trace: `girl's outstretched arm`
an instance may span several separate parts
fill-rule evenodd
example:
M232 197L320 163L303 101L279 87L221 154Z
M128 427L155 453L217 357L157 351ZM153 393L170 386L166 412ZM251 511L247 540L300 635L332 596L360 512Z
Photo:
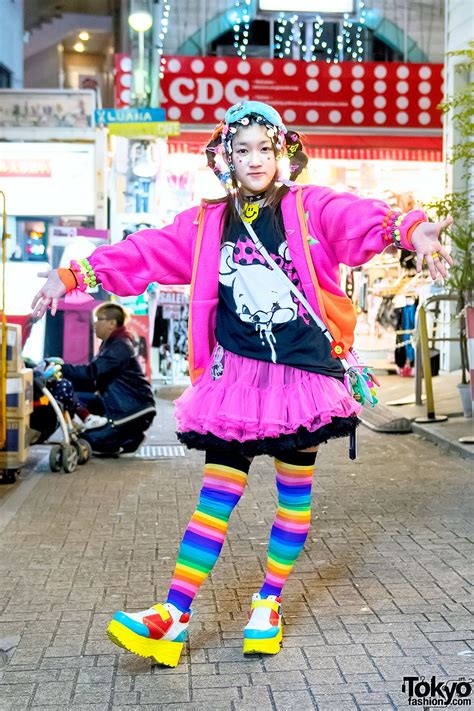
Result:
M83 291L100 283L106 291L122 296L142 294L153 280L163 284L187 284L191 283L194 237L197 229L195 224L198 208L194 207L176 216L172 224L160 229L146 229L138 231L119 243L99 247L86 259L71 263L70 278L64 279L64 270L53 270L39 275L47 277L47 281L35 296L32 305L34 317L41 317L50 306L53 314L56 312L58 300L66 293L76 289Z
M323 189L319 200L316 204L316 218L319 222L321 233L326 239L338 262L351 266L360 266L391 244L409 251L416 253L417 271L421 271L424 260L433 279L446 277L447 273L446 265L453 265L453 260L440 241L440 233L452 223L451 216L440 222L430 223L426 214L420 210L412 210L406 213L393 209L382 200L361 198L349 193L338 193L329 189Z

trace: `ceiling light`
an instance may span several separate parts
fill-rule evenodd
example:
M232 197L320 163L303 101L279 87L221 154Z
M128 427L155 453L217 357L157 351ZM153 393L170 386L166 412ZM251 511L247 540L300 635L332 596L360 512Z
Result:
M88 41L90 38L90 34L86 31L81 31L78 36L80 40L84 41Z
M77 52L81 53L84 52L85 48L83 43L81 42L76 42L73 47L73 49Z

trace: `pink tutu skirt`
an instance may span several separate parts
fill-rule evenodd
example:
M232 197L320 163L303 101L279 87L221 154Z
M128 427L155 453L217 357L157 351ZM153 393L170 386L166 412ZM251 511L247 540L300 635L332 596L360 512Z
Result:
M174 403L179 439L190 448L204 449L215 447L234 451L251 456L258 454L272 454L289 449L310 447L332 438L350 434L358 423L357 415L362 409L349 394L343 383L335 378L284 365L246 358L225 350L218 345L200 381L188 388Z

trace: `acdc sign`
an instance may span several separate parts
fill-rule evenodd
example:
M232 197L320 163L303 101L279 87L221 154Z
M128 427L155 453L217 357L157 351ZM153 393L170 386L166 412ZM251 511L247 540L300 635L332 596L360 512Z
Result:
M168 94L171 101L176 104L181 105L185 105L194 102L200 105L216 105L220 103L225 96L226 104L232 105L240 101L249 99L249 94L250 84L248 80L242 78L242 77L228 81L224 85L218 78L200 77L195 79L181 76L171 80L168 87Z

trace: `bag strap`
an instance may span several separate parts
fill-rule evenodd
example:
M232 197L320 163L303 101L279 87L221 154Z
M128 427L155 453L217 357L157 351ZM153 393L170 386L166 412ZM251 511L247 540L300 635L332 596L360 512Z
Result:
M303 202L303 191L301 187L297 190L296 197L296 203L297 211L303 243L303 246L311 278L316 292L318 302L323 322L327 323L328 319L325 309L324 301L316 270L314 267L309 250L309 245L307 239L309 233L308 224Z
M281 269L273 259L259 239L252 226L242 218L242 221L256 247L271 267L274 272L285 285L298 299L305 307L312 318L314 320L325 336L331 343L334 341L333 337L325 324L317 315L312 307L309 303L306 298ZM345 370L349 369L351 365L343 358L339 358Z

